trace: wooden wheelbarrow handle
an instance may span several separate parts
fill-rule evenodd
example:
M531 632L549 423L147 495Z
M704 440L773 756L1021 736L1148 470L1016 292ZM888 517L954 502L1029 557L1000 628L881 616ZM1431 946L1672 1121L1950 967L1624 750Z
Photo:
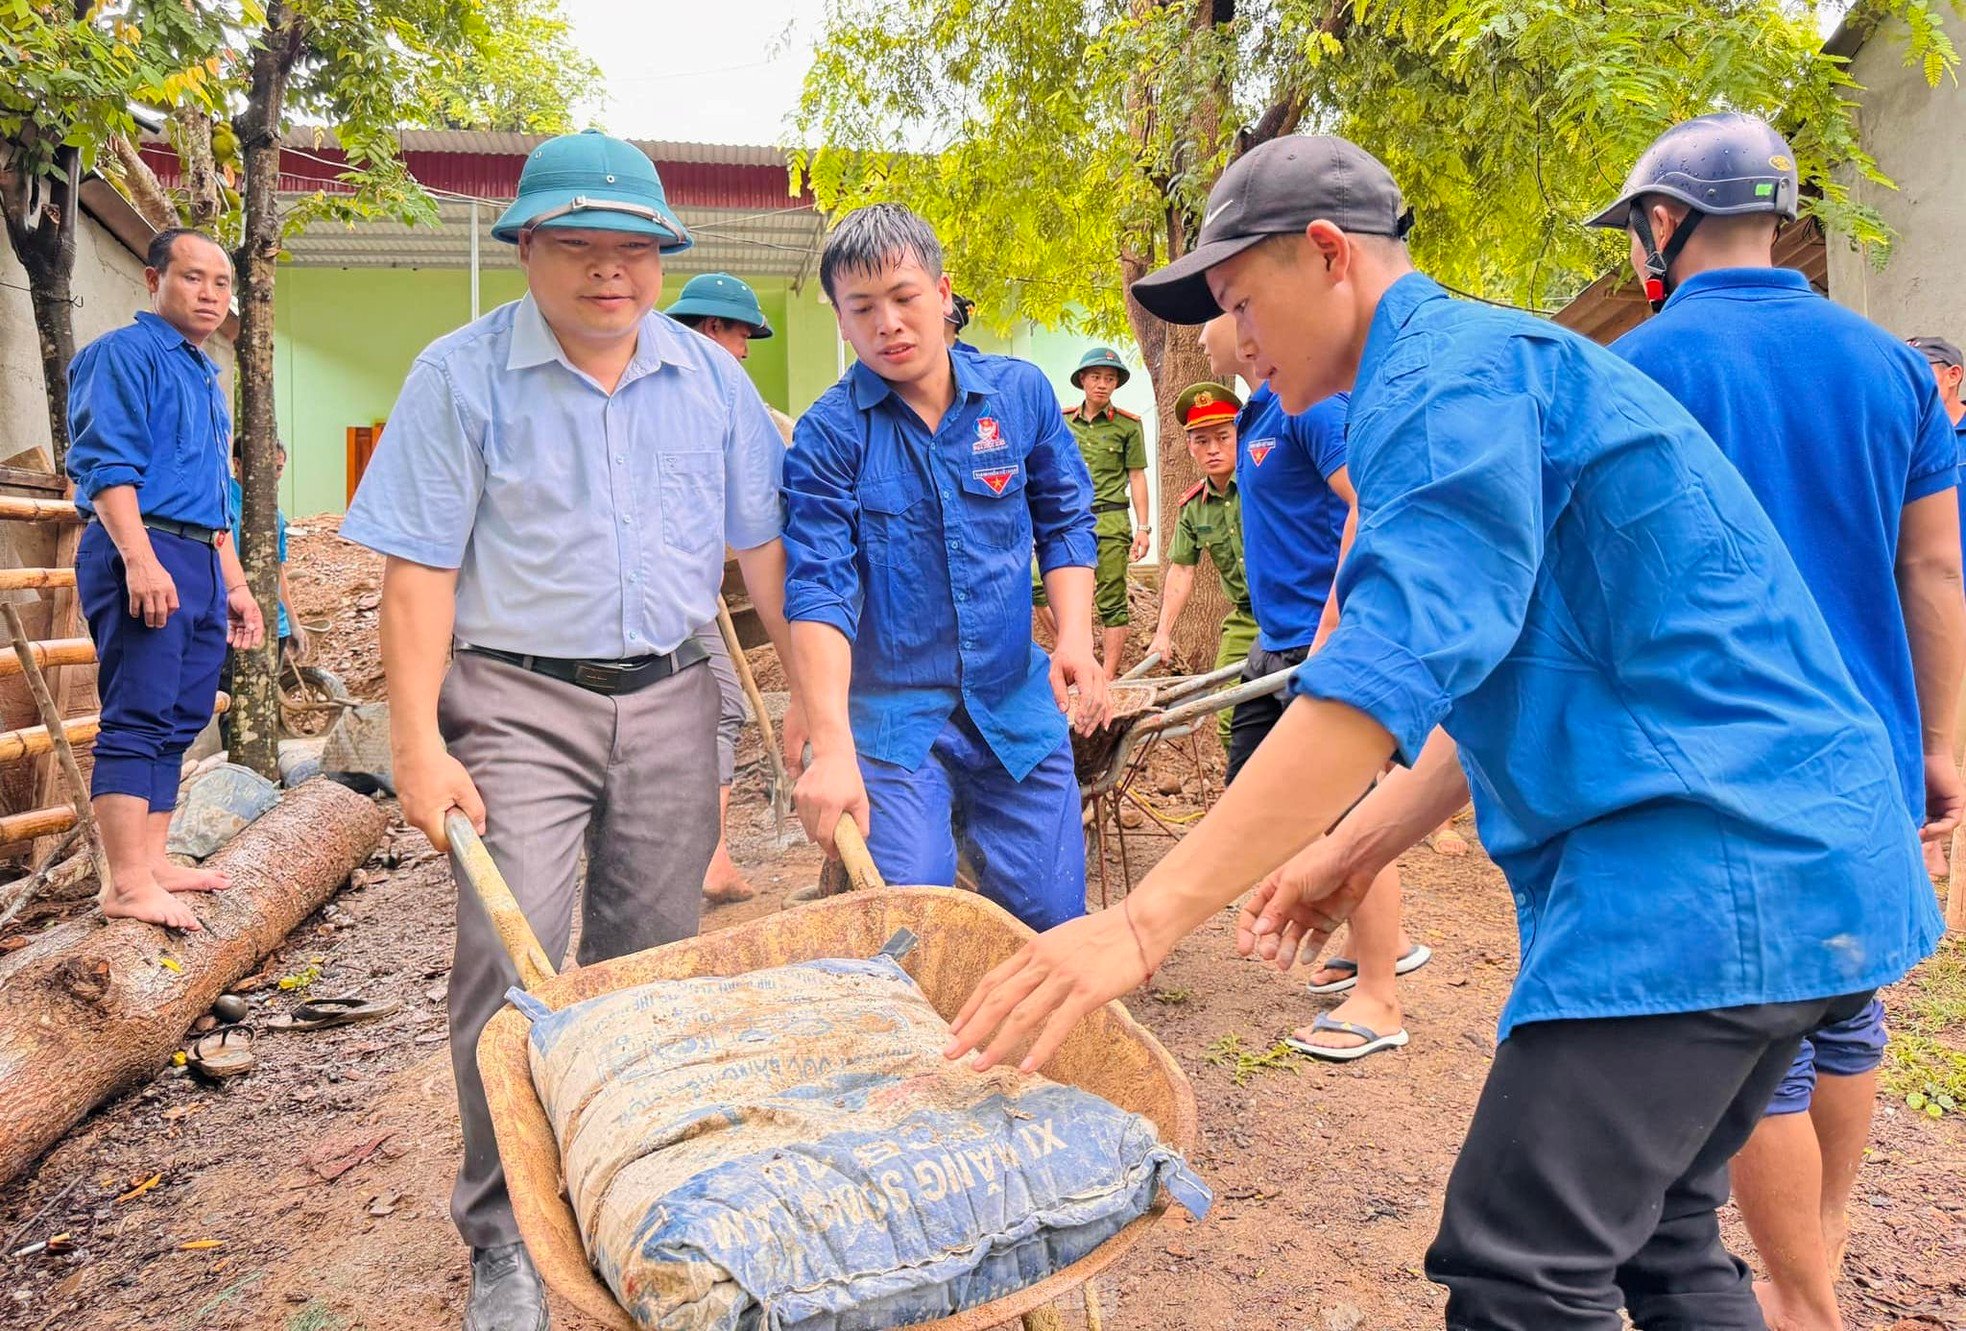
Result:
M531 992L557 974L470 818L454 808L445 817L445 829L456 874L480 900L515 967L522 987ZM856 887L879 889L885 886L852 817L844 816L835 832L836 845Z

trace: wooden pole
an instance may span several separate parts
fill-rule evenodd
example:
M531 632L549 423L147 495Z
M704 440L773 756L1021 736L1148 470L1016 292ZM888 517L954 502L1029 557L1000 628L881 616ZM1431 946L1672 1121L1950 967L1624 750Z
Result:
M8 731L0 732L0 763L15 761L54 751L47 726L43 725ZM100 728L99 713L67 719L60 727L71 745L94 739ZM229 708L229 696L222 692L217 695L213 714L222 714Z
M61 722L61 712L55 708L55 695L47 691L47 679L33 658L33 643L28 642L28 631L20 619L20 609L10 602L0 607L0 615L6 615L6 631L14 643L14 657L20 661L20 672L26 676L35 708L41 709L41 726L55 747L55 761L61 764L61 781L69 790L69 804L75 808L75 823L83 832L83 842L88 848L88 860L96 869L96 882L107 892L115 881L110 875L110 858L102 847L102 836L96 832L96 817L88 801L88 782L83 781L83 770L75 764L75 749L69 745L69 734Z
M491 920L516 970L521 986L531 993L557 973L553 961L547 956L487 848L471 822L460 810L452 809L445 817L444 828L455 870L463 889L473 892Z
M31 644L34 662L43 669L61 666L91 664L97 659L91 639L85 637L42 641ZM8 678L22 673L18 657L0 656L0 678Z
M58 588L72 588L77 584L74 568L15 568L0 570L0 591L27 590L42 590Z
M0 817L0 844L11 844L62 833L75 826L77 820L73 809L66 806L54 806Z
M70 802L75 811L79 828L102 891L112 890L113 880L107 855L93 817L89 788L83 779L58 709L33 651L15 604L0 604L20 669L29 686L58 760Z
M0 496L0 520L82 522L83 518L75 505L66 501L38 499L14 496Z
M775 731L739 637L726 600L718 595L718 622L732 665L757 721L773 777L772 798L775 818L782 824L784 814L790 807L792 788L784 758L779 748Z

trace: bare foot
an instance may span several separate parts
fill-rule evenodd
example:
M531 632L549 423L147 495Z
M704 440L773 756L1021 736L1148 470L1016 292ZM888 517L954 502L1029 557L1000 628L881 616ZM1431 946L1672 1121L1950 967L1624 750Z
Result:
M702 888L704 899L711 904L721 905L751 900L756 896L756 889L750 885L721 842L706 873Z
M229 877L220 871L184 866L167 861L150 865L152 877L158 887L170 892L200 892L225 890L230 884Z
M1326 985L1357 976L1356 965L1339 968L1327 964L1321 966L1308 977L1307 983L1314 986ZM1399 940L1397 956L1403 958L1413 950L1413 944L1409 936L1402 930Z
M1928 840L1923 843L1925 866L1929 877L1935 882L1944 880L1949 874L1945 844L1940 840Z
M1404 1015L1398 1004L1387 1004L1355 993L1329 1014L1330 1020L1358 1024L1372 1030L1382 1037L1401 1029ZM1296 1039L1315 1046L1329 1048L1355 1048L1368 1042L1364 1038L1343 1031L1315 1030L1309 1023L1293 1032Z
M1444 825L1433 833L1429 839L1431 846L1435 853L1445 857L1460 857L1468 854L1470 847L1465 837L1457 830L1450 825Z
M98 894L98 902L105 916L111 918L133 918L188 932L201 932L202 927L196 916L170 892L149 879L132 881L126 874L114 887Z

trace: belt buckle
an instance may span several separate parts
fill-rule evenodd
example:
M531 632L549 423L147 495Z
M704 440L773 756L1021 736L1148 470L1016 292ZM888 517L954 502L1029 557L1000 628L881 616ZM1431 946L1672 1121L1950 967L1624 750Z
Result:
M606 694L617 692L621 683L630 672L630 668L615 664L586 661L576 666L574 673L574 683L589 690Z

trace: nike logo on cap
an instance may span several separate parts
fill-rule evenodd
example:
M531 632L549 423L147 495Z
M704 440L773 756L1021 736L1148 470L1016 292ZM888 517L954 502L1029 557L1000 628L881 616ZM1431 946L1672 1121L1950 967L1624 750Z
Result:
M1235 200L1229 200L1206 213L1202 225L1204 229L1209 225L1223 212L1234 205Z

